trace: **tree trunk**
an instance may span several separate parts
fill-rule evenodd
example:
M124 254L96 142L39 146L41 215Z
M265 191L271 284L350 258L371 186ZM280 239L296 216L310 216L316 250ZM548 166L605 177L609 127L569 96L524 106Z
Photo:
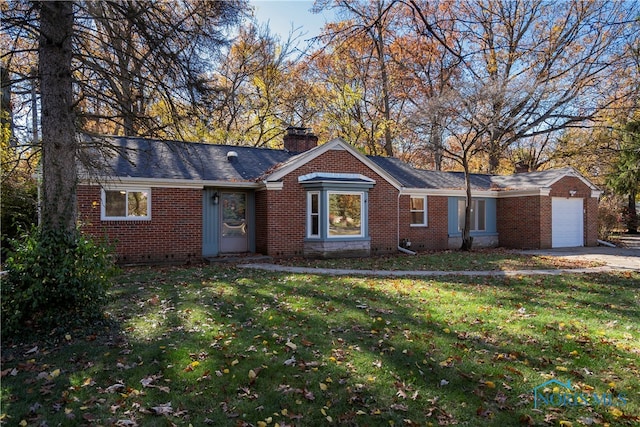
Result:
M5 138L5 128L9 134L9 144L14 147L16 143L16 138L14 138L13 113L11 103L11 87L12 83L10 79L9 69L0 64L1 101L0 112L0 125L2 132L1 138Z
M638 234L638 216L636 208L636 200L635 193L630 192L628 196L628 203L627 226L627 232L630 234Z
M386 65L384 33L384 29L380 18L375 22L376 32L374 36L374 41L380 65L383 103L384 127L384 146L385 154L391 158L394 154L392 133L390 127L391 123L390 100L389 78ZM382 12L380 2L378 2L378 11L379 17Z
M462 232L462 243L460 249L465 251L469 251L472 249L473 239L470 235L471 217L471 208L472 202L471 189L470 174L468 162L466 159L463 163L465 178L466 195L465 204L465 215L464 226Z
M488 167L488 171L486 171L490 174L495 174L499 166L501 157L500 154L495 146L491 146L491 150L489 153Z
M434 162L434 168L437 172L442 170L443 153L442 144L442 128L438 121L440 117L436 117L431 125L430 132L430 141L432 146Z
M77 204L76 195L76 182L77 178L76 163L77 145L73 109L72 76L71 65L72 59L73 11L74 3L66 1L40 2L39 74L41 82L41 112L43 185L42 228L52 230L60 230L71 233L75 230Z

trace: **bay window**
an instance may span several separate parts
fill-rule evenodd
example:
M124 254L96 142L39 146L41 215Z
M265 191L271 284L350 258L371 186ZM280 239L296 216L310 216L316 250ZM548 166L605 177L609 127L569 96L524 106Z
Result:
M328 237L354 237L363 236L362 225L363 197L363 193L335 192L328 192Z
M320 192L308 192L307 210L308 214L307 223L307 236L312 238L320 236L320 202L319 200L320 196Z
M357 241L368 241L368 191L376 182L364 175L316 172L297 178L306 191L306 239L310 242L331 242L338 245L342 240Z

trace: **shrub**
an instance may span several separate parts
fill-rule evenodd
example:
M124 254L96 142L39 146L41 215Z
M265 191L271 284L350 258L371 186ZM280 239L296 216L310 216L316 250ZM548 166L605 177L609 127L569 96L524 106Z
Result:
M70 234L60 231L42 231L37 229L14 242L14 249L8 258L5 266L8 272L4 278L1 291L2 327L4 335L14 335L26 330L49 333L87 325L103 318L103 308L107 301L107 291L116 269L111 250L108 245L96 242L78 232Z
M598 238L601 240L609 240L613 232L620 229L621 225L621 219L620 198L617 196L604 196L599 204L598 213Z

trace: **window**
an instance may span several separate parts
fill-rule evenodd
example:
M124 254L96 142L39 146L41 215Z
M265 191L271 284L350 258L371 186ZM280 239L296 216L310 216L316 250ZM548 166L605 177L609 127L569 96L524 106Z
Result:
M473 199L471 205L470 231L486 231L486 204L485 200L481 200ZM462 231L464 227L465 217L465 199L458 199L458 231Z
M410 200L410 206L411 226L427 226L427 200L426 196L416 197L411 195Z
M315 250L321 247L330 240L334 240L325 247L343 247L335 241L346 240L364 242L369 241L368 228L368 190L375 186L375 181L363 175L316 172L298 177L298 181L306 191L306 197L305 238L309 240L309 248Z
M319 199L320 195L319 192L308 192L308 206L307 210L309 214L308 219L308 223L307 227L308 233L308 237L320 237L320 208Z
M103 193L102 214L102 218L110 220L117 219L131 219L144 220L150 218L150 190L105 190Z
M328 238L363 236L362 224L363 198L363 193L328 192L328 202L329 206L328 215Z

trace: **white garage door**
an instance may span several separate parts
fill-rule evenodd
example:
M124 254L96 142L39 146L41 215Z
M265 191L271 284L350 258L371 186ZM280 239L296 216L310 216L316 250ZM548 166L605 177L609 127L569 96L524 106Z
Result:
M577 198L552 198L552 247L575 247L584 245L583 230L583 199Z

